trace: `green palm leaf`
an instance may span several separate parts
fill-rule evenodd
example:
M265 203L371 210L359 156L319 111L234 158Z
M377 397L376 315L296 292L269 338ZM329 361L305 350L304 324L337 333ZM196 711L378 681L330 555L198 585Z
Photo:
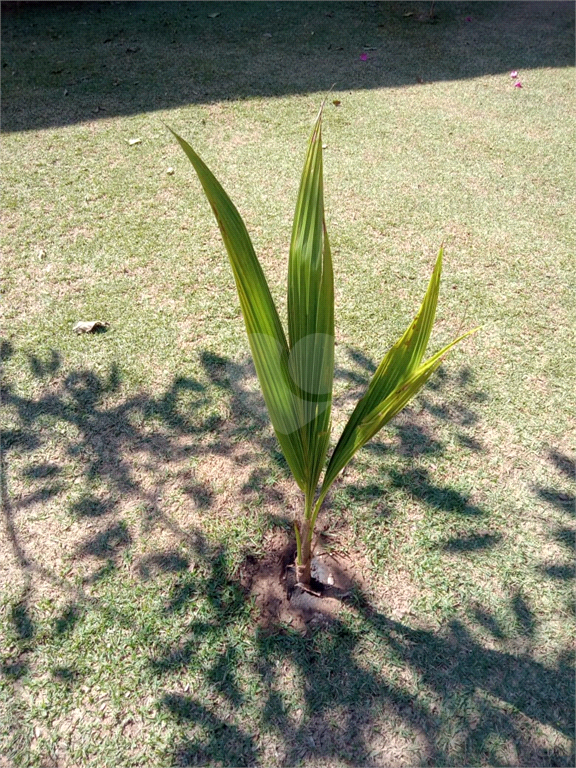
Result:
M302 490L306 490L308 478L300 429L301 419L299 399L294 393L289 370L288 347L285 335L267 283L243 221L227 194L208 168L188 143L173 131L171 131L193 165L216 218L231 263L255 366L269 414L278 439L295 479Z
M241 217L223 188L190 145L176 133L172 132L194 167L215 215L232 266L255 365L271 420L290 467L307 500L312 501L324 463L329 442L334 356L334 297L332 264L324 217L322 166L321 117L320 111L310 139L297 202L290 251L288 283L289 347L264 275Z
M367 391L355 408L330 459L320 493L321 500L338 475L358 450L401 410L417 393L440 364L445 354L457 343L474 331L464 334L449 344L421 366L421 362L428 343L435 317L440 281L443 253L441 248L425 296L419 311L406 331L385 356L370 382Z
M332 264L324 217L321 118L320 111L310 139L296 206L290 250L288 277L288 319L290 346L290 371L299 394L301 437L306 477L306 498L312 501L324 463L329 441L334 359L334 297Z

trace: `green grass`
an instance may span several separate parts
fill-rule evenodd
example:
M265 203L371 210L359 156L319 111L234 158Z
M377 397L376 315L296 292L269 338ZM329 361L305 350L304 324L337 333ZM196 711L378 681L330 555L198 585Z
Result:
M436 4L437 24L423 24L403 13L427 11L429 4L194 4L11 6L3 14L2 254L3 368L0 695L0 766L314 765L573 765L574 497L573 415L574 155L573 7L569 4ZM265 632L240 581L247 554L259 558L301 502L257 399L233 280L212 216L187 161L164 127L166 122L193 144L221 181L243 214L283 317L288 244L305 143L321 99L335 80L324 120L326 209L335 270L337 349L335 436L383 354L418 308L441 241L447 251L433 347L439 348L463 325L483 329L453 354L411 407L361 453L335 488L323 518L339 549L354 557L365 584L333 626L303 637L289 625ZM70 329L81 318L110 322L107 333L78 337ZM513 88L511 70L517 68L524 88Z

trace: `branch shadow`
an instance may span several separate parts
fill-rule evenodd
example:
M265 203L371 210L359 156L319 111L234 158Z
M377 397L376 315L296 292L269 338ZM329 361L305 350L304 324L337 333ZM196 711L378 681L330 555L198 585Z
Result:
M407 731L428 764L456 765L488 759L499 765L490 740L495 731L505 735L515 743L520 764L570 765L562 751L547 753L531 742L519 713L570 736L573 713L570 659L562 657L557 667L547 667L524 653L517 656L483 647L462 623L454 622L443 633L415 629L376 612L358 588L349 607L355 621L337 620L328 628L302 636L286 627L255 634L255 651L248 660L243 649L230 640L232 626L251 626L253 609L240 579L232 574L227 544L209 542L200 528L178 526L162 496L162 482L155 488L145 487L130 458L135 453L154 463L231 454L239 442L250 440L276 471L288 474L269 427L247 405L253 394L237 365L206 352L201 355L206 381L177 377L164 394L121 397L122 375L117 365L104 375L87 370L64 372L57 352L46 361L29 359L30 370L39 380L50 379L50 385L37 396L25 397L8 380L3 383L3 402L13 417L2 435L2 510L12 554L23 575L24 588L10 608L14 651L3 655L0 674L15 683L29 674L28 658L41 641L35 628L33 582L37 577L62 589L69 599L52 623L52 636L64 638L77 630L88 610L105 610L84 588L114 573L123 555L135 547L135 535L126 522L122 501L127 497L141 502L143 524L171 530L183 548L161 547L136 559L134 571L143 582L169 573L173 578L162 615L191 618L177 644L150 635L148 671L163 684L157 707L178 726L180 734L169 757L174 765L264 765L262 734L275 738L282 748L281 765L291 766L309 760L339 760L349 764L378 765L390 745L378 731L388 719ZM66 496L66 473L59 459L36 458L34 453L54 439L45 424L55 428L65 454L81 470L82 496L69 504L69 516L87 531L75 548L75 559L95 561L97 566L80 584L67 582L45 566L22 535L26 511L33 504ZM432 411L437 399L424 399L420 413L415 410L397 427L399 445L408 459L444 449L418 417L453 419L458 430L484 396L476 390L472 372L441 376L435 393L446 397L441 416ZM448 512L481 517L487 514L451 488L438 488L422 470L414 476L399 471L391 480L430 505ZM371 668L362 664L362 644L370 634L384 643L399 665L410 670L433 694L434 704L398 679L389 667ZM239 670L248 663L266 700L258 713L261 734L244 724L245 710L252 705ZM195 669L218 698L201 700L193 693L170 689L173 678ZM446 551L473 553L497 545L497 535L478 534L445 543ZM537 621L529 603L518 593L511 603L521 637L531 638ZM184 473L177 477L199 508L210 510L216 501L211 490ZM282 664L296 670L302 704L300 716L293 711L283 689ZM52 676L70 696L83 677L70 663L52 668ZM8 488L15 471L7 459L12 451L22 480L32 485L31 492L12 499ZM363 504L378 496L382 487L372 481L348 489ZM226 397L230 416L225 422L203 414L211 401ZM282 497L266 496L269 519L286 526ZM496 620L478 610L473 620L497 639L499 630ZM364 357L364 373L340 371L363 386L374 364ZM17 733L21 705L15 688L12 722ZM255 468L249 483L265 495L262 477ZM463 735L458 747L450 746L451 733L457 726ZM203 614L195 615L200 600L206 607ZM127 623L119 609L113 619ZM216 704L220 700L226 703L227 713ZM469 398L464 415L459 405ZM4 348L5 358L15 350Z
M539 498L561 511L573 517L576 516L576 496L573 491L569 492L557 488L543 487L534 487L534 491ZM556 450L549 450L548 457L550 463L557 471L564 480L572 481L572 485L576 480L576 466L574 460L562 453Z
M563 524L565 517L573 520L576 516L576 496L574 492L576 485L576 462L566 454L552 448L547 455L548 463L556 470L558 487L547 487L533 486L532 490L539 499L545 502L556 512L562 513L561 522L551 532L550 538L564 550L564 558L569 558L569 562L549 562L540 564L539 569L546 577L559 582L569 582L574 580L576 576L576 568L574 564L574 556L576 549L576 536L573 525ZM570 604L573 613L576 609L572 596Z
M250 363L235 363L205 351L199 354L207 383L179 375L165 392L156 397L145 393L121 398L122 373L116 364L104 376L89 370L63 372L60 353L52 349L46 361L28 354L29 371L47 386L37 397L23 397L8 379L2 382L3 406L12 414L11 425L2 430L2 505L5 524L13 555L27 579L33 574L63 583L39 564L19 539L15 519L29 508L65 496L71 485L61 462L34 458L52 439L47 423L55 428L65 456L79 471L79 493L66 504L70 519L92 531L76 546L75 557L104 561L84 583L90 584L114 571L120 558L134 543L123 516L122 503L131 498L141 505L144 530L158 524L168 527L202 558L207 547L200 531L183 531L160 504L164 479L154 476L157 487L144 486L137 470L146 461L154 469L161 461L169 464L218 455L230 455L247 440L256 451L237 457L239 465L261 457L279 476L289 478L289 469L270 429L262 397L253 387L254 374ZM484 514L454 489L436 487L424 469L391 473L392 486L405 488L434 507L467 515ZM398 449L373 442L366 450L383 455L396 450L409 458L442 452L443 447L431 433L430 424L420 423L417 411L408 409L394 428L399 439ZM476 389L471 371L464 369L451 377L439 371L436 393L445 392L443 419L452 418L461 425L462 403L481 401L485 396ZM268 482L265 468L256 467L240 492L266 501L273 517L285 518L283 494ZM209 511L215 503L214 491L189 470L180 470L176 478L196 509ZM355 369L340 368L337 375L353 382L352 395L366 386L375 365L360 352L351 348L347 350ZM345 486L349 498L364 504L385 494L384 483L369 481ZM15 500L10 498L8 455L14 450L23 464L19 477L30 490ZM212 415L200 417L210 403L221 398L227 399L229 416L225 422ZM158 553L157 569L172 562L170 553ZM433 404L423 397L423 410L436 419ZM4 343L2 350L5 361L15 353L10 344ZM477 416L465 405L466 419L475 423ZM132 459L137 453L141 458L137 467Z
M302 636L283 626L273 631L258 631L251 670L257 677L265 702L260 706L259 741L251 730L242 728L242 707L245 702L236 679L238 671L237 649L225 643L230 623L244 618L242 590L220 572L211 571L204 584L196 583L195 590L234 593L224 617L214 605L213 620L191 623L187 635L175 646L167 646L149 663L167 686L171 676L199 668L198 654L205 654L205 647L217 647L206 675L215 692L227 700L233 715L181 691L163 694L158 705L172 716L187 735L169 753L173 765L197 765L216 760L225 765L267 765L260 745L268 739L276 742L276 765L291 766L306 764L395 765L414 750L419 765L572 765L573 755L560 748L547 748L532 737L527 721L553 728L570 740L574 731L574 677L572 652L561 654L555 666L546 666L525 652L514 654L484 646L461 621L453 621L438 631L413 628L374 610L358 589L350 608L361 622L334 621L329 627ZM509 604L518 619L518 636L531 637L537 621L526 599L514 594ZM381 641L388 659L380 665L364 665L362 649L367 642ZM500 639L498 623L486 612L478 613L473 623ZM301 682L297 693L286 684L287 669ZM509 761L494 740L495 736L508 745ZM410 670L398 677L397 669Z
M161 700L161 705L175 720L187 730L195 723L202 723L202 735L197 738L187 738L174 749L172 756L173 764L179 766L213 764L243 766L258 765L254 738L235 725L227 723L212 712L209 708L190 697L174 694L165 694Z
M431 19L429 2L403 3L361 2L206 3L2 2L3 132L46 128L99 119L232 99L248 99L327 91L334 84L342 91L414 85L418 83L478 77L518 69L574 66L574 7L568 2L533 3L437 2Z

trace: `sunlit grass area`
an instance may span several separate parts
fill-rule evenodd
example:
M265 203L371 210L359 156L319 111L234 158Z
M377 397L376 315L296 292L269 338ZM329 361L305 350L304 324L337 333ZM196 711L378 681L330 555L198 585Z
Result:
M2 254L2 536L0 540L0 755L7 766L132 766L573 765L574 453L574 139L574 13L572 4L464 3L430 3L183 3L23 5L3 11ZM246 568L287 538L300 499L258 398L233 279L210 207L166 123L189 141L213 170L243 215L284 320L288 243L306 141L320 103L333 82L324 117L325 197L336 285L336 399L334 439L383 355L417 311L441 242L446 250L433 352L464 328L483 327L452 354L419 397L358 456L332 492L322 522L336 556L353 563L358 580L353 597L332 624L302 633L287 622L264 626L246 579ZM74 334L75 322L98 319L109 325L104 333Z

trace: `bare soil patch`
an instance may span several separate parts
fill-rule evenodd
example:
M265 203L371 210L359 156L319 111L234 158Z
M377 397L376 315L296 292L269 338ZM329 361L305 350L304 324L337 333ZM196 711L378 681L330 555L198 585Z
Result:
M296 583L294 565L296 554L295 540L284 531L276 531L269 540L267 553L261 560L249 555L244 561L240 569L240 581L247 593L254 599L260 627L272 632L288 625L304 633L316 627L327 626L335 620L346 601L350 599L355 589L361 582L361 575L357 573L350 558L342 554L336 556L325 551L320 538L312 564L312 578L310 589L305 589Z

